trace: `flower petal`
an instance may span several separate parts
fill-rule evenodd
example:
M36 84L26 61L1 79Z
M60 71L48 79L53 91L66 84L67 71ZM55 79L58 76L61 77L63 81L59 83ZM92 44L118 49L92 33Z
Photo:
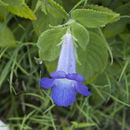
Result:
M53 85L53 83L55 79L43 78L40 80L40 86L41 86L46 89L48 89L52 87Z
M85 79L82 75L75 73L71 74L67 74L66 77L67 78L73 80L80 81L81 82L85 81Z
M66 73L76 73L76 68L75 55L73 43L72 34L68 33L66 33L64 37L63 43L62 45L60 54L58 62L57 71L64 71Z
M66 75L64 71L56 71L51 73L50 72L50 76L53 78L65 78Z
M72 81L70 83L70 81L68 82L66 78L66 82L63 78L64 81L62 83L62 79L59 80L57 80L54 84L54 86L52 90L52 95L51 95L53 100L55 103L56 104L59 106L64 106L66 107L72 104L75 100L75 89L73 85L74 85Z
M91 93L88 91L88 87L83 84L79 82L78 81L76 87L75 87L77 92L85 96L90 96Z

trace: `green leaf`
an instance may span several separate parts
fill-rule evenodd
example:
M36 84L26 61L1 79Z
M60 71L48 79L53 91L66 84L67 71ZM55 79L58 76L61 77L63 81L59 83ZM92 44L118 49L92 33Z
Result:
M125 42L128 43L130 43L130 33L122 33L124 34L120 34L121 39Z
M124 56L124 53L126 57L130 57L130 33L123 33L119 35L122 40L123 40L122 45L123 45L122 48L124 49L121 49L122 52Z
M85 27L80 24L75 22L72 24L72 32L73 36L77 39L77 41L81 48L85 49L85 48L87 45L89 41L89 34L86 28L83 28Z
M50 61L45 61L45 64L47 68L48 72L50 72L50 73L54 71L56 71L58 60L57 58L56 60L49 62Z
M119 21L117 21L117 22L106 25L104 29L103 30L105 37L108 38L112 37L118 34L123 32L125 30L126 24L124 21L123 19L123 21L121 20Z
M8 14L8 12L4 7L0 6L0 21L4 20Z
M92 5L86 5L85 8L89 9L93 9L94 10L103 12L108 13L115 13L110 9L102 6L94 5L90 4Z
M49 25L55 26L60 24L62 23L64 18L67 18L67 14L64 10L63 12L63 8L59 5L53 1L52 3L52 0L47 0L49 1L45 1L41 3L41 10L38 10L37 14L36 12L37 18L37 20L35 21L33 21L33 25L35 32L39 35L44 31L48 29L49 27Z
M10 30L6 25L0 23L0 47L15 47L16 46L16 42L13 34Z
M39 35L44 31L48 29L49 29L49 25L51 25L55 26L56 25L61 24L62 20L62 18L61 17L57 17L57 18L52 15L53 14L48 14L46 15L41 11L40 10L36 13L37 19L36 21L33 21L33 25L34 29L37 34L38 35Z
M41 11L43 11L47 16L47 11L46 7L47 1L42 2L44 1L40 1L41 3ZM38 2L39 2L39 1L38 0Z
M25 0L3 0L1 1L5 4L0 3L0 4L6 8L6 9L12 13L21 17L30 19L31 20L36 20L36 17L32 10L30 9L24 1Z
M122 3L120 7L119 5L117 9L116 7L116 11L120 13L122 15L130 15L130 2L127 3L122 5Z
M1 0L0 1L0 5L4 6L8 6L9 5Z
M96 76L102 72L106 66L108 58L108 56L107 47L105 42L100 35L94 32L90 31L89 32L90 36L90 40L88 45L86 49L85 50L84 52L82 49L78 48L77 50L78 54L78 58L81 64L82 65L77 64L77 71L86 78L87 82L92 82L96 77Z
M123 30L124 32L127 25L128 24L130 23L130 18L125 17L127 18L120 16L123 18L119 19L121 20L111 24L108 24L104 29L104 34L107 38L112 37L123 32ZM117 9L115 9L116 11L117 12L121 14L122 15L129 16L130 14L130 2L127 3L122 5L121 3L120 7L119 5Z
M55 60L58 56L60 51L60 46L57 45L61 42L61 39L66 32L66 29L64 28L57 28L55 29L48 30L44 32L43 32L40 36L38 40L38 44L39 50L40 59L47 61L51 61Z
M53 0L48 0L48 1L53 7L54 8L58 11L56 12L60 12L58 13L60 14L66 18L68 18L67 13L62 6L61 6ZM52 11L52 13L53 13L53 12Z
M78 22L85 26L86 27L93 28L105 26L105 24L116 21L117 20L116 18L120 15L116 13L115 13L112 11L106 8L98 6L94 5L96 6L92 5L94 6L89 6L89 8L87 9L77 9L73 11L72 11L71 15L73 19L74 19Z

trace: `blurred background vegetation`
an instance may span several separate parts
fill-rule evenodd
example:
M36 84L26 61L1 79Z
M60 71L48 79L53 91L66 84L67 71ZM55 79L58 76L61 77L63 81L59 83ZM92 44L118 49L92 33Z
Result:
M66 108L56 106L52 101L50 97L51 90L47 91L43 89L39 86L37 81L42 77L48 77L49 73L44 63L42 65L39 61L38 49L36 44L39 36L42 32L49 28L49 25L56 25L65 23L61 19L61 16L57 17L51 13L47 15L45 14L45 10L42 11L38 4L39 4L38 0L26 0L26 3L19 4L19 1L22 2L23 0L0 0L0 120L1 120L8 124L11 130L86 130L130 130L130 55L130 0L88 0L88 4L95 4L103 6L113 10L121 15L120 21L108 24L104 27L101 28L113 54L113 62L111 65L111 58L109 58L108 63L104 71L98 75L94 81L87 85L93 95L87 98L77 94L76 102L72 105ZM85 4L86 0L54 0L58 3L68 12L78 3L82 3L78 6L81 7ZM19 9L24 10L21 14Z

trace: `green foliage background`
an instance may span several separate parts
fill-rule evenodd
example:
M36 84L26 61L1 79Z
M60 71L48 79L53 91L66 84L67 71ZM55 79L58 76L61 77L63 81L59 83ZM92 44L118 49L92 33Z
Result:
M130 130L130 74L130 0L0 0L0 120L2 120L9 126L11 130L72 130ZM84 82L88 87L92 94L90 97L84 97L78 93L74 104L66 108L64 107L59 107L54 104L50 96L51 90L46 91L39 86L37 81L42 77L49 77L50 72L55 71L63 37L68 29L71 31L74 41L77 66L77 71L86 78L86 82Z

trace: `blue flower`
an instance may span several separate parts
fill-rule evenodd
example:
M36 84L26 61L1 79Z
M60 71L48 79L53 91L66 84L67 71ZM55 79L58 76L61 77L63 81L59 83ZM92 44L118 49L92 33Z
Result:
M56 71L51 73L50 76L52 77L51 79L47 78L43 78L40 80L40 84L43 88L48 89L52 87L52 92L51 96L55 104L56 104L59 106L68 106L72 104L75 100L76 95L75 93L76 91L81 94L85 96L89 96L90 94L87 87L83 84L80 82L85 81L85 80L83 76L76 73L76 66L74 49L73 44L72 36L70 33L66 33L64 37L64 38L60 54L58 63L57 70Z

